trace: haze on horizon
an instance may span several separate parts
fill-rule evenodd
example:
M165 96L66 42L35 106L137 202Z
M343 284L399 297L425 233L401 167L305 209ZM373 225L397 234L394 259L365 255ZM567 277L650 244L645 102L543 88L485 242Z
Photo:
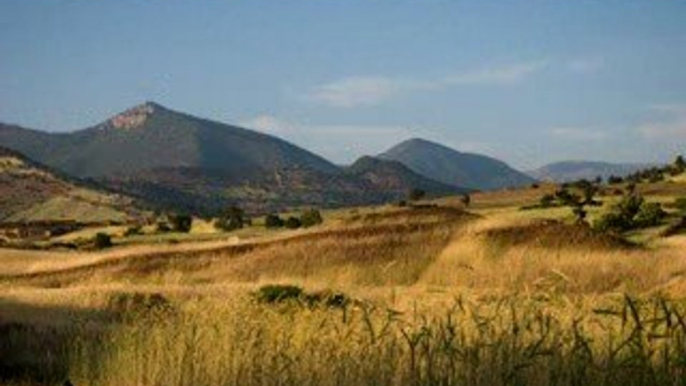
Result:
M407 138L420 137L450 145L459 150L489 154L526 170L557 160L582 159L626 162L665 162L686 147L686 2L618 1L545 2L411 1L276 1L207 1L202 3L158 0L29 2L20 0L6 0L0 3L0 121L58 133L84 128L148 99L190 114L249 127L282 137L339 163L347 163L363 154L376 154Z

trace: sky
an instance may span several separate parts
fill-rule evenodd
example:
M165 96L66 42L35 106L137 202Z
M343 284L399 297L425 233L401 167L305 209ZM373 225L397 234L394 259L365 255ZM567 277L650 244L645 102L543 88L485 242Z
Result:
M366 154L376 155L402 140L418 136L466 151L493 155L519 168L528 169L559 160L601 160L617 162L663 162L686 150L686 2L616 0L594 1L342 0L40 0L1 0L0 5L0 121L53 132L72 131L94 125L123 110L149 100L180 111L273 134L342 164Z

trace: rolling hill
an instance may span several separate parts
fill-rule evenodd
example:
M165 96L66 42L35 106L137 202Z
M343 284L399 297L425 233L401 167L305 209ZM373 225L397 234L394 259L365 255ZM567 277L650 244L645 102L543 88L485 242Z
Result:
M383 159L398 161L418 173L435 180L450 185L482 190L489 190L526 185L532 183L535 179L509 166L505 163L493 158L478 154L460 152L440 144L417 138L402 142L378 156Z
M105 192L81 182L72 179L30 160L19 153L0 147L0 217L0 222L70 221L76 221L82 223L97 223L125 221L135 215L135 210L130 199L123 196Z
M605 179L611 176L623 177L637 171L645 169L651 166L650 164L630 163L623 164L617 163L586 161L563 161L549 164L528 172L528 174L534 178L541 180L557 182L568 182L583 179L594 179L599 176Z

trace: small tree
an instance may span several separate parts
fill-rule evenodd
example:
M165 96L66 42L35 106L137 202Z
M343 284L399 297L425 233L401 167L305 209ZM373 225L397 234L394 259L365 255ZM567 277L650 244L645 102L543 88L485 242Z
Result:
M177 232L188 233L191 229L193 220L191 216L187 214L174 214L169 216L169 220L172 230Z
M677 156L674 162L674 168L680 173L682 173L686 171L686 161L682 155L678 155L680 156Z
M111 236L105 233L100 232L95 235L94 240L94 247L97 249L104 249L113 246L113 244L111 240Z
M293 217L291 216L285 221L284 226L289 229L296 229L301 227L301 221L297 217Z
M541 197L541 198L539 202L540 207L545 208L546 208L550 207L554 205L555 197L551 194L546 194Z
M644 203L634 218L635 226L640 227L650 227L655 226L660 224L667 214L662 208L662 206L658 203L652 202L654 203Z
M417 188L415 188L410 191L408 195L408 199L411 201L418 201L425 197L426 192L424 190Z
M300 219L302 227L308 227L321 224L324 221L319 211L315 209L311 209L302 213Z
M461 199L460 199L465 208L469 206L471 202L471 198L469 194L465 193L466 194L462 195Z
M215 227L224 231L232 231L238 229L243 228L245 224L244 211L240 208L236 206L230 206L221 217L219 217L215 223Z
M274 214L269 214L265 216L265 227L270 229L283 227L284 225L284 221L278 215Z

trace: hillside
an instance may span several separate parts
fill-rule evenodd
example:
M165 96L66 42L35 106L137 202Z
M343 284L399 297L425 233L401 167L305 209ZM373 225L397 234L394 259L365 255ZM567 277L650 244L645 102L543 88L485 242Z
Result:
M117 175L128 175L160 167L185 167L224 170L239 179L253 174L285 167L299 166L325 172L335 172L337 167L320 157L280 139L254 131L199 118L171 110L152 102L146 102L113 117L91 128L69 133L52 134L34 131L14 126L0 126L0 142L10 148L17 150L38 161L79 177L97 177Z
M450 185L482 190L488 190L527 185L536 180L516 170L505 163L493 158L478 154L460 152L440 144L421 139L410 139L399 144L379 155L380 158L397 161L402 163L418 173L435 180Z
M50 221L71 220L84 223L120 221L124 221L132 216L134 209L131 200L118 195L102 192L95 188L73 180L59 173L32 161L19 153L0 147L0 216L0 222Z
M469 189L461 188L435 181L413 171L406 166L399 162L366 156L360 158L347 168L347 172L363 179L378 189L401 197L407 194L407 192L414 188L421 189L433 195L445 195L469 192Z
M605 179L611 176L623 177L637 171L645 169L651 166L650 164L630 163L621 164L617 163L586 161L563 161L545 165L537 169L527 172L532 177L541 180L557 182L568 182L581 179L594 179L599 176Z

